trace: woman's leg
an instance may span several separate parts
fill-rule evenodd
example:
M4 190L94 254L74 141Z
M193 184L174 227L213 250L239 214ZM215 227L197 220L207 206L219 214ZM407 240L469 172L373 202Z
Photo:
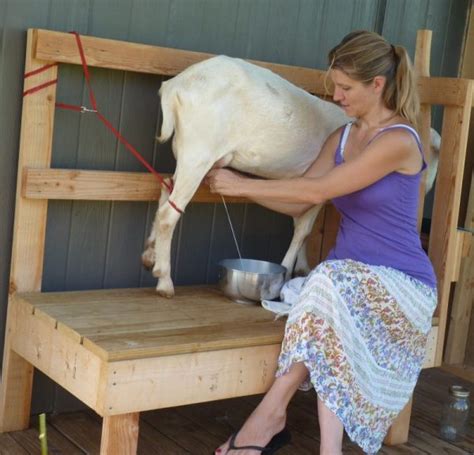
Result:
M235 446L244 446L248 445L265 446L271 439L276 434L284 428L286 421L286 409L291 399L301 383L309 375L304 363L300 362L292 365L288 373L275 379L273 384L257 407L252 413L244 424L239 432L235 442ZM218 448L215 453L219 455L227 454L228 441ZM253 453L257 454L259 452L247 450L248 451L233 451L228 455L249 455Z
M321 438L320 451L320 455L335 455L342 454L343 424L339 419L318 397L317 401L318 405L318 418Z

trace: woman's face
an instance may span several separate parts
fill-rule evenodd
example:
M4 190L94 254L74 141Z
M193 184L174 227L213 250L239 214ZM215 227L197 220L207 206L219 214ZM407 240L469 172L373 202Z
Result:
M381 89L379 86L380 81L375 79L367 85L351 78L341 70L337 69L330 69L330 75L335 87L333 97L334 101L338 103L349 117L359 118L363 116L380 100L381 94Z

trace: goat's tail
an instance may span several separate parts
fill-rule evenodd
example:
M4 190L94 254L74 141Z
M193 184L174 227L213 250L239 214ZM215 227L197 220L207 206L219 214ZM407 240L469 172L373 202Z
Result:
M173 103L174 99L174 92L171 87L166 85L168 82L164 82L161 87L159 92L161 101L162 117L161 135L156 138L160 143L167 141L171 137L173 133L175 128L174 109Z

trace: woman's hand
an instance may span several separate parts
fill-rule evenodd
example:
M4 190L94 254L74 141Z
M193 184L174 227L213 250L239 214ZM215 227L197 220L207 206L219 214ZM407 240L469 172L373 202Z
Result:
M241 196L241 184L246 178L241 175L231 170L219 168L221 169L213 169L205 176L205 183L209 186L211 193L217 193L226 196Z

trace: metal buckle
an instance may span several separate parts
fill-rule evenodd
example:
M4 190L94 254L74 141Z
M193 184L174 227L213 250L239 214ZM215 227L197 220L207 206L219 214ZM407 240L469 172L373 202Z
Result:
M79 112L84 113L97 113L97 110L87 108L86 106L81 106L81 111Z

